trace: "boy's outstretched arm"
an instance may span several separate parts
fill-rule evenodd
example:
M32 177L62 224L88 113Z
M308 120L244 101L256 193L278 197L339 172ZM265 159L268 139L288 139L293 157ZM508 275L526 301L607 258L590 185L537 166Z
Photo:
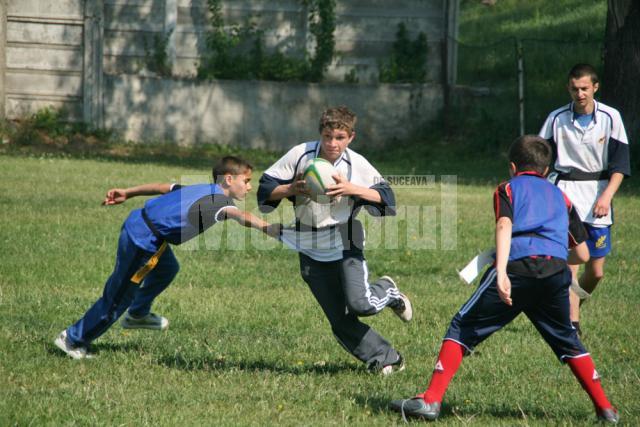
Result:
M496 244L496 258L497 286L498 294L503 302L510 306L512 305L511 292L511 284L506 271L510 250L512 231L512 220L508 217L499 217L496 223L496 230L495 234Z
M251 227L257 229L274 238L278 239L280 235L282 226L281 224L270 224L256 216L248 212L231 207L224 210L225 215L229 219L234 219L240 224L246 227Z
M101 205L113 205L122 203L130 198L143 195L151 195L164 194L169 192L174 184L168 183L150 183L124 189L117 188L109 189Z

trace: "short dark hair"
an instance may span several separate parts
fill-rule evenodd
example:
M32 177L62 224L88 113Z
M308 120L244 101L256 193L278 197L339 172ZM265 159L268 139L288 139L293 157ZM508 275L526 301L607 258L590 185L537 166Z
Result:
M509 161L514 163L519 172L526 171L533 171L544 175L546 168L550 165L553 156L551 146L548 141L536 135L523 135L516 139L512 144L509 151Z
M580 63L573 66L568 74L568 79L569 83L571 79L579 79L586 76L589 76L593 84L599 83L599 79L597 73L595 69L592 65L584 63Z
M217 162L217 164L213 167L212 172L213 179L215 183L220 183L224 179L224 175L229 174L234 175L239 175L251 170L253 170L253 166L247 161L239 157L233 156L225 156Z
M357 119L356 114L347 107L345 106L340 106L336 107L332 107L327 109L322 113L319 124L319 132L322 133L324 129L338 129L347 131L350 135L354 132Z

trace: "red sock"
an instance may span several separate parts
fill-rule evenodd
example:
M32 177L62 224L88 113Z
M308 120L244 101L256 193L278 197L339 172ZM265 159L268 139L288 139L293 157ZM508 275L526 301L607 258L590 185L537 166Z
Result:
M588 355L576 358L568 358L567 363L585 391L587 392L597 410L606 409L613 407L608 400L601 385L600 378L596 370L592 358Z
M441 402L444 394L451 380L458 369L462 360L464 353L463 347L459 344L450 340L445 340L442 345L430 383L427 390L422 395L424 400L429 403L437 402Z

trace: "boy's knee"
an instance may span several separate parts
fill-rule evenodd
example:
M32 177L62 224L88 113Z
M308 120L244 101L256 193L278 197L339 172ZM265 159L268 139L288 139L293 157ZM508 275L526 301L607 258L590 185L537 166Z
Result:
M591 266L587 271L588 276L590 280L596 283L600 281L604 278L605 273L603 268L599 266Z
M354 314L358 316L363 316L375 314L377 312L376 308L372 306L366 298L356 298L358 299L348 300L347 303L347 307L350 313Z

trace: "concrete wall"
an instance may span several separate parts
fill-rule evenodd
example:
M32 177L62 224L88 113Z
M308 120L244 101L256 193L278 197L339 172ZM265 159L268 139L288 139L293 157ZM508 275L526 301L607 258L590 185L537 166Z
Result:
M329 72L329 83L317 84L241 81L219 81L203 83L187 80L166 80L134 73L144 69L146 39L148 50L154 34L171 31L170 48L176 73L194 75L208 24L205 0L0 0L0 82L0 114L15 119L47 106L66 108L72 120L81 120L96 127L113 128L132 140L173 140L183 144L207 142L282 150L297 142L315 138L318 114L329 105L348 104L360 117L358 142L380 146L395 139L403 139L437 116L443 107L443 82L447 67L441 67L444 35L452 32L446 17L451 18L451 0L337 0L336 58ZM224 0L224 12L229 22L255 21L260 27L269 29L264 36L267 45L295 55L313 48L307 26L307 10L301 0ZM379 61L388 56L399 22L405 22L414 38L420 30L426 32L430 42L429 77L434 82L424 85L377 85L364 83L376 79ZM351 69L356 69L361 79L360 85L339 84Z
M83 100L82 96L83 82L83 46L84 0L61 0L54 2L47 2L35 0L7 0L6 5L6 41L4 52L6 66L4 78L5 86L4 108L8 117L17 117L25 113L35 111L48 105L67 108L72 117L82 118Z
M420 130L420 126L427 121L435 119L442 106L442 90L440 85L366 85L283 83L272 82L222 81L203 83L127 75L106 75L105 80L105 124L108 128L118 130L129 140L173 140L183 144L207 142L277 150L282 150L300 142L316 139L319 114L329 105L346 104L359 115L356 146L363 144L380 147L397 140L401 140Z
M328 81L343 81L346 73L355 70L361 82L372 83L377 81L379 61L388 59L399 23L405 23L413 39L421 32L427 33L429 45L428 67L430 81L441 81L441 46L444 36L448 0L338 0L336 11L336 55L327 75ZM144 72L146 52L151 50L154 34L171 34L169 43L174 75L195 76L199 60L205 50L205 37L209 24L206 0L104 0L105 26L105 70L111 74ZM305 51L313 52L313 36L309 33L307 20L308 10L301 0L224 0L223 5L225 23L229 25L252 22L265 31L264 39L267 49L278 49L290 55L304 55Z

